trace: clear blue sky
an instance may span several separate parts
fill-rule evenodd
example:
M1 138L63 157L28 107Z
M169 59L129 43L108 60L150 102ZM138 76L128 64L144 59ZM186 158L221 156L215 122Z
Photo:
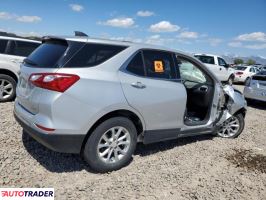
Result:
M0 0L0 29L6 31L25 35L32 34L43 35L47 34L60 35L72 35L74 30L78 30L86 32L89 36L131 40L158 44L190 52L199 52L223 54L236 54L242 56L257 55L266 57L266 0L174 0L64 0Z

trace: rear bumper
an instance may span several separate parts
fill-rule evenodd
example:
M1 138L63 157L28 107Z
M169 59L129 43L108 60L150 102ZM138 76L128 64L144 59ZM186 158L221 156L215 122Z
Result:
M81 148L85 137L85 135L69 134L61 134L55 133L57 134L52 133L46 134L38 131L34 129L27 124L14 112L14 116L16 120L23 128L27 134L28 134L37 141L46 147L52 150L57 152L68 153L80 153Z
M260 90L254 89L250 87L245 87L244 92L244 97L248 99L252 99L266 102L266 91L264 90Z

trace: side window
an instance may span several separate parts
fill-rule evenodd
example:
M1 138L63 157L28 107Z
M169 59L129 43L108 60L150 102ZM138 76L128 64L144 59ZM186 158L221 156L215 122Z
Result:
M250 72L256 73L255 72L254 68L250 68Z
M10 53L12 55L27 57L41 44L31 42L17 41L15 41L14 44L15 44Z
M131 60L126 69L128 69L126 70L132 73L140 76L144 76L144 68L141 52L139 52L139 54L138 52L132 60Z
M0 53L5 53L6 48L8 40L6 40L0 39Z
M66 67L90 67L98 65L102 63L111 58L123 50L127 48L128 47L122 46L113 45L97 44L92 44L88 43L66 64Z
M175 79L175 69L173 57L171 53L158 51L152 50L144 50L143 53L144 57L144 61L146 72L147 73L146 76L149 77L165 79Z
M204 83L208 82L207 79L208 81L207 77L204 72L199 69L198 66L186 59L178 57L177 60L178 60L180 73L181 78L186 86L188 87L192 87L195 85Z
M218 64L221 66L226 66L226 63L223 59L218 57Z

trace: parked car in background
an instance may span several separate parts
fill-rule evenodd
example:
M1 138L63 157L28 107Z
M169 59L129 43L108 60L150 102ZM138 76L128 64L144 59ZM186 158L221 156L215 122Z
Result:
M250 81L251 77L257 73L259 71L255 68L257 67L251 66L236 66L235 69L235 77L234 82L242 83L246 83Z
M5 102L14 99L16 93L15 90L18 79L18 74L20 67L20 65L24 59L26 57L42 43L39 41L30 40L21 38L12 37L0 36L0 102Z
M264 66L260 68L260 71L266 71L266 66Z
M221 57L216 55L206 54L195 54L194 56L202 62L217 76L220 81L225 82L231 85L233 85L232 84L234 80L234 69L230 67L230 65L226 63L224 59Z
M251 78L246 84L245 88L244 89L244 95L247 100L257 100L266 102L266 71L262 71L253 76Z
M145 144L199 134L216 134L221 137L228 138L235 138L241 133L244 127L244 120L246 109L246 102L242 94L229 86L222 86L219 80L203 64L193 57L170 49L151 45L128 42L95 39L86 37L48 37L43 38L43 44L28 57L21 66L21 71L17 88L17 96L14 108L14 113L17 120L28 134L47 147L56 151L70 153L77 153L83 156L85 160L94 170L102 172L116 170L124 166L130 161L138 141Z

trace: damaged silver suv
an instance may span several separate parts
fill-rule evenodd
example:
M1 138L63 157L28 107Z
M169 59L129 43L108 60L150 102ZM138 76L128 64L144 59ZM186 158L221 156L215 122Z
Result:
M55 151L80 154L93 170L104 172L120 169L130 161L138 141L146 144L189 136L205 134L214 134L226 138L235 138L243 131L246 108L246 103L241 93L235 90L230 86L223 86L214 74L208 70L206 66L197 59L178 51L150 45L127 42L95 39L84 37L43 37L42 45L35 50L24 62L21 67L14 112L16 118L26 132L43 145Z

